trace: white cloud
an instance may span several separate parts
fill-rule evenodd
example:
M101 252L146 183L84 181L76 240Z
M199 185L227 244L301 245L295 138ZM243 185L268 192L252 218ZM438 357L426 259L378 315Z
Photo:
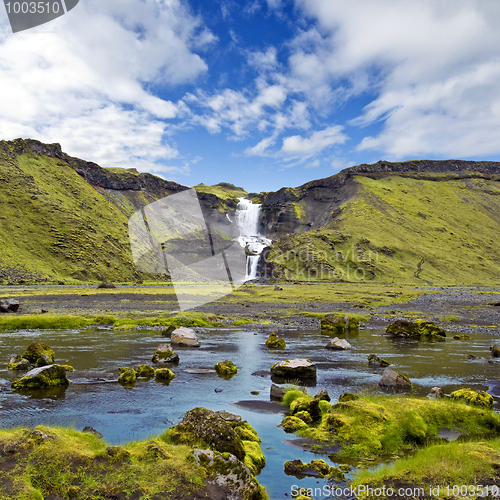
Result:
M268 71L276 68L277 64L277 49L274 47L270 47L265 51L249 52L247 57L248 63L250 66L254 67L260 71Z
M325 149L337 144L342 144L347 140L347 136L342 133L343 127L341 126L332 126L324 129L313 132L309 138L303 138L302 136L296 135L284 138L281 153L293 157L309 157L319 153Z
M180 156L174 147L165 144L165 120L185 115L185 105L156 97L147 87L151 85L174 85L193 81L207 70L206 63L194 52L208 47L217 40L203 25L200 19L189 12L180 0L159 0L151 3L138 0L85 0L69 13L48 25L15 34L9 33L4 24L0 37L0 137L7 139L22 136L62 143L67 152L106 165L136 166L141 170L157 170L161 161Z
M381 120L383 131L372 137L365 137L358 146L358 150L376 150L393 159L421 155L456 157L491 155L500 153L500 143L497 132L500 128L500 5L496 0L417 1L367 0L326 2L322 0L295 0L303 12L315 21L315 25L307 31L298 35L291 45L290 77L317 96L316 102L343 102L365 91L376 95L352 125L365 126Z

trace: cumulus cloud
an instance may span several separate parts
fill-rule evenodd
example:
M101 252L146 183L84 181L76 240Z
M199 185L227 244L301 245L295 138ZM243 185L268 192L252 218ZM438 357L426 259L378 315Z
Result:
M4 23L0 36L0 137L8 139L21 136L61 143L67 152L107 165L133 166L143 170L158 170L158 162L180 156L175 147L165 144L166 121L185 114L185 105L156 97L147 87L154 85L175 85L193 81L207 69L206 63L193 50L209 46L217 40L179 0L160 0L152 3L139 0L86 0L70 13L47 25L13 35Z
M383 125L381 133L361 139L358 149L382 151L385 156L399 158L417 155L431 155L448 157L492 155L500 153L500 144L495 136L500 126L500 33L497 28L500 21L500 4L493 0L459 0L452 2L436 2L429 0L393 2L389 0L374 2L369 0L328 2L320 0L296 0L297 5L315 24L295 39L290 60L291 75L298 81L315 89L332 103L337 96L345 100L365 92L376 96L350 124L363 127L380 121Z
M343 127L341 126L332 126L314 132L307 138L297 135L284 138L281 153L288 156L295 157L310 157L336 144L342 144L347 140L347 136L342 133Z

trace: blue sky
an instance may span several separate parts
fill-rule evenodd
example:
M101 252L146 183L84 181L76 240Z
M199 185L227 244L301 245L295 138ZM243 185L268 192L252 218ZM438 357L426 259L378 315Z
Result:
M500 3L496 0L190 0L80 0L78 6L61 18L32 30L12 34L5 11L0 7L0 138L30 137L46 142L59 142L66 153L107 166L134 167L186 185L231 182L251 192L275 190L335 174L344 167L386 159L394 161L425 158L500 159Z

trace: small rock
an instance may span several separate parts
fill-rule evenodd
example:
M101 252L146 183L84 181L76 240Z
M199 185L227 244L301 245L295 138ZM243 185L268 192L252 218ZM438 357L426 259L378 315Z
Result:
M98 284L97 288L100 289L115 289L116 287L113 283L109 282L103 282L99 284Z
M251 394L254 395L258 395L261 393L258 391L251 391Z
M155 370L154 368L148 365L144 364L143 365L139 365L136 370L136 373L138 377L145 377L149 378L154 376Z
M103 435L91 426L86 426L81 432L93 434L95 436L100 439L103 438Z
M194 347L199 347L200 343L195 333L192 329L184 327L179 327L174 330L171 334L171 343L176 345Z
M17 371L28 370L30 367L30 361L18 355L16 355L9 360L8 367L9 370Z
M267 348L272 349L282 349L286 348L286 343L284 339L278 337L275 332L272 332L268 338L265 343Z
M286 391L286 388L275 384L272 384L270 390L270 400L273 401L282 401Z
M159 345L156 349L152 357L152 362L156 364L167 363L176 363L179 361L179 357L173 350L169 344Z
M500 357L500 347L496 344L495 344L489 348L493 357Z
M131 455L129 451L120 446L107 446L106 450L109 456L116 460L123 460L127 458Z
M15 299L1 299L0 302L0 313L12 313L17 312L20 306L19 302Z
M52 349L47 345L41 342L34 341L30 345L23 354L22 357L26 359L37 366L44 366L53 364L55 359L55 355Z
M274 287L274 291L283 291L283 288L277 285Z
M330 402L332 400L331 399L328 392L325 388L320 388L317 392L314 398L321 401L322 400Z
M226 360L225 361L219 362L214 366L218 376L220 376L224 378L229 378L233 376L237 373L237 368L232 361Z
M303 359L297 359L285 360L277 363L271 367L271 373L277 376L286 377L311 378L316 378L316 365L310 360L302 358Z
M426 396L430 399L441 399L445 397L445 394L441 387L433 387L430 391L430 393Z
M478 358L475 355L469 354L467 356L468 361L469 360L474 360Z
M135 384L136 380L136 371L132 368L120 368L120 374L117 381L123 385L131 385Z
M154 374L157 381L168 382L174 379L175 375L170 369L166 368L160 368L155 370Z
M370 354L368 357L368 364L371 366L382 367L386 367L392 364L390 363L384 359L381 358L374 354Z
M389 368L387 368L384 372L380 381L379 382L379 386L383 387L392 388L408 388L408 389L412 387L410 380L405 376Z
M453 338L455 340L466 340L470 339L470 336L465 334L460 334L462 335L454 335Z
M330 341L325 347L325 348L335 350L349 350L352 348L351 344L344 339L340 339L336 337Z

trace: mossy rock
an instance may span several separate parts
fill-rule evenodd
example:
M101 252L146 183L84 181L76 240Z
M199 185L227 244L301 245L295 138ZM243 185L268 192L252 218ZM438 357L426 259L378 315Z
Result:
M296 413L293 415L297 418L298 418L308 425L310 425L312 422L313 421L311 416L309 412L307 411L300 411Z
M180 326L176 324L171 324L161 332L161 335L166 337L170 337L174 330L175 330Z
M238 435L242 441L252 441L257 443L261 443L261 440L254 428L246 421L243 421L232 427Z
M146 364L142 364L137 367L136 372L138 377L145 377L150 378L154 376L155 372L155 368L152 367Z
M8 364L8 369L14 371L20 371L27 370L29 369L31 364L29 360L18 355L16 356L11 358Z
M196 463L205 469L207 477L211 483L216 484L218 488L221 492L227 490L231 498L254 500L268 500L268 497L263 487L259 485L249 469L244 463L231 454L226 452L222 453L210 450L194 449L193 453Z
M500 357L500 347L496 344L495 344L489 348L493 357Z
M300 397L296 399L290 404L290 412L294 415L299 412L302 411L308 411L310 408L310 404L311 398L309 397Z
M345 402L357 400L361 397L360 396L356 394L348 392L345 392L339 396L339 402Z
M275 364L270 369L272 374L280 377L291 378L307 378L316 379L316 366L310 359L292 359L282 361Z
M345 318L338 316L329 315L324 318L320 320L320 327L323 332L331 333L337 335L341 335L346 333L348 328Z
M16 381L11 382L12 387L19 390L28 389L34 389L56 387L69 385L69 381L66 375L66 370L63 366L55 365L48 365L46 366L38 367L31 370L25 375Z
M464 388L458 390L451 393L451 397L454 399L460 399L465 400L468 404L481 407L488 408L492 408L494 400L491 395L484 391L476 391L472 389L468 388Z
M174 379L175 378L175 374L168 368L159 368L154 371L154 375L156 380L159 381L164 381L168 382Z
M65 368L66 372L74 372L74 367L70 365L60 365Z
M131 385L135 384L137 375L136 371L132 368L122 367L124 368L120 368L120 374L118 378L118 382L123 385Z
M32 363L36 366L44 366L49 365L54 363L55 359L55 355L52 349L44 343L35 341L29 346L21 357L26 359Z
M304 463L300 459L284 462L284 470L287 475L292 475L298 478L308 477L307 476L323 478L333 475L336 479L343 479L344 477L343 473L338 469L330 466L323 460L313 460L308 463Z
M265 466L266 460L261 448L258 443L254 441L250 441L242 440L243 447L245 452L244 463L249 469L253 475L258 475Z
M198 443L202 444L206 443L213 449L222 453L227 452L232 454L240 460L244 459L245 453L241 439L230 423L218 413L201 407L196 407L185 414L182 422L172 428L171 437L175 443L183 443L192 445Z
M469 340L470 338L470 336L465 334L460 334L462 335L457 335L453 336L453 339L456 340Z
M268 338L265 343L267 348L272 349L285 349L286 347L286 343L284 339L278 337L275 332L272 332Z
M399 337L405 337L422 338L429 337L443 340L442 339L447 336L445 330L430 322L419 320L415 322L406 320L397 320L386 328L386 333Z
M389 366L392 364L387 361L386 360L381 358L374 354L370 354L368 357L368 364L372 366L385 367Z
M229 378L233 376L237 373L237 368L232 361L226 360L222 361L215 364L214 367L216 371L218 376L225 378Z
M349 423L345 416L339 414L333 413L328 413L323 420L323 425L326 430L333 433L337 434L344 426L349 425Z
M308 426L304 421L297 417L293 416L287 416L282 420L281 425L285 431L285 432L290 433L294 433L300 430L309 428Z
M120 446L109 446L105 449L109 457L114 461L122 461L127 459L130 458L131 454L129 451L124 448Z
M152 362L156 364L167 363L178 363L180 357L174 351L168 344L164 344L157 347L153 354L152 358Z

